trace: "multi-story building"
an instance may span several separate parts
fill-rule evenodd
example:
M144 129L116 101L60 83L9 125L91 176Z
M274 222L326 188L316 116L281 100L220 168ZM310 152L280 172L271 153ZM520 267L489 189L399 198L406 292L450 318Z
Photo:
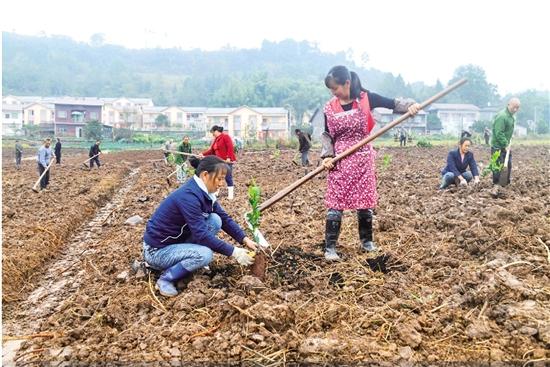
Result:
M284 108L267 108L242 106L237 108L208 108L206 111L206 121L209 126L218 125L223 127L227 130L229 135L243 139L288 138L290 133L290 129L288 117L288 111Z
M425 135L429 133L427 126L427 119L428 113L422 110L413 117L409 118L403 122L397 127L398 129L403 128L410 134ZM373 130L375 131L385 126L389 123L399 118L402 114L397 114L393 112L393 110L385 108L375 108L373 111L373 116L376 122L376 124Z
M2 99L2 135L11 135L22 134L23 120L23 104L17 99L11 96L7 96Z
M70 136L83 137L83 129L86 123L93 121L102 122L102 107L104 102L97 98L79 97L66 97L53 100L55 108L55 120L53 125L52 133L55 129L55 135L62 136Z
M153 101L147 98L100 98L104 103L102 110L102 123L118 128L128 128L141 130L143 128L142 109L144 107L150 107L154 106Z
M443 132L448 134L459 135L464 130L470 130L471 125L480 118L480 108L471 104L459 104L435 103L428 107L428 112L431 114L435 114L440 120L442 124Z
M55 105L52 103L46 102L46 99L38 102L33 102L26 104L23 108L23 130L27 126L36 126L40 133L53 133L54 127L55 115L54 117L55 109Z

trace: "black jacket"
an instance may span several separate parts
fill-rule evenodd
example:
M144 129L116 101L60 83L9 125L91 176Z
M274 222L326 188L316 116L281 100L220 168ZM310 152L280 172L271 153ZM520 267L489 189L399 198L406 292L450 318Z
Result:
M60 142L57 142L55 146L55 154L58 155L61 153L61 149L62 145Z
M301 132L298 136L299 140L299 152L303 153L304 152L309 151L310 147L311 149L311 143L310 145L311 138L309 134Z
M89 157L93 157L94 156L101 152L101 151L98 145L94 144L93 144L90 149L89 153Z

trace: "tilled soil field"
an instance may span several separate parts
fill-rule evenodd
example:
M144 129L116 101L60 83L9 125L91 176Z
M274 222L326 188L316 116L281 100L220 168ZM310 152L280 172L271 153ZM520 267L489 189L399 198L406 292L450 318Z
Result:
M68 167L61 179L52 174L52 182L61 186L37 197L30 190L35 164L26 174L4 169L4 239L3 252L4 318L4 348L12 353L9 359L19 365L47 360L54 365L75 363L154 362L167 365L187 365L193 363L239 363L247 365L273 365L297 362L354 364L371 361L381 365L475 361L479 363L506 361L543 365L550 356L550 182L548 178L550 155L548 147L517 147L514 152L514 170L510 187L493 189L489 176L476 186L438 191L439 171L445 160L447 148L383 148L378 151L379 204L375 219L375 239L381 251L373 254L360 253L355 212L345 214L339 248L344 261L327 264L322 255L325 210L323 202L325 179L318 176L264 213L261 230L270 242L267 274L262 282L232 260L218 254L209 268L180 283L181 293L177 298L165 298L152 291L157 274L131 268L134 262L141 259L141 239L146 222L158 204L176 185L165 182L171 170L158 161L159 153L123 153L106 156L106 170L94 173ZM255 177L265 200L304 174L304 169L290 163L294 152L252 152L242 154L235 170L237 200L230 203L221 195L222 206L243 226L247 209L246 184ZM94 213L108 199L90 204L97 196L92 187L113 175L114 185L106 194L113 202ZM16 264L34 251L48 253L37 262L28 262L29 269ZM146 220L132 227L124 222L134 214ZM486 162L490 152L479 147L476 159ZM20 255L8 257L17 250Z

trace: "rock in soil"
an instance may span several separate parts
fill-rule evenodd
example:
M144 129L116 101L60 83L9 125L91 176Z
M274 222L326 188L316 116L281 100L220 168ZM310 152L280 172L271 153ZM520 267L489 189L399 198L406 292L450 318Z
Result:
M322 353L326 353L330 354L334 353L339 349L341 345L340 341L336 339L315 337L311 337L306 339L300 344L299 349L300 353L307 355L317 354Z
M126 220L125 223L126 224L133 226L138 225L136 224L140 224L143 222L143 218L142 218L138 215L134 215Z

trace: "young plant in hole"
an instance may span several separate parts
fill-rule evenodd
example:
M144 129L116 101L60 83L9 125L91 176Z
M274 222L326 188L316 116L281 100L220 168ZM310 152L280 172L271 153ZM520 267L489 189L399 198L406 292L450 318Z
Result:
M260 220L261 214L259 209L260 201L260 193L261 193L260 189L256 184L254 179L252 179L249 185L248 190L248 199L252 209L249 213L246 214L248 222L252 228L251 228L253 235L255 241L258 242L257 230L259 229L260 224Z
M383 159L382 167L383 169L387 169L390 165L391 164L392 156L389 154L384 154Z
M504 165L503 164L498 162L500 155L500 150L496 150L491 157L491 159L490 163L482 172L482 177L484 177L488 175L488 174L492 172L496 173L501 171Z

